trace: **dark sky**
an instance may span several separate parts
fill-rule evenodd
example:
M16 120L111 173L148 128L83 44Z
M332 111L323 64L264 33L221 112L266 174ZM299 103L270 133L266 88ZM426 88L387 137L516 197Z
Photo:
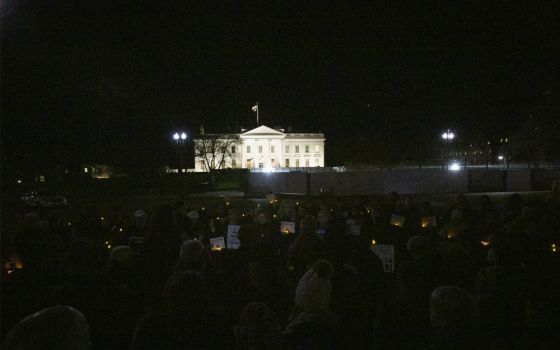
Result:
M249 108L259 100L261 121L268 125L292 125L294 130L323 131L327 136L327 162L333 165L362 160L426 156L443 128L452 127L463 140L500 136L517 128L530 113L543 123L558 128L558 96L560 88L559 6L537 1L430 2L429 6L417 1L372 1L368 4L348 6L349 2L251 1L193 5L186 1L22 1L6 0L2 2L2 159L4 171L39 167L45 164L67 164L91 162L161 163L169 159L169 134L178 127L196 131L202 123L208 131L218 132L234 125L254 126L255 119ZM352 151L359 152L353 157L345 155Z

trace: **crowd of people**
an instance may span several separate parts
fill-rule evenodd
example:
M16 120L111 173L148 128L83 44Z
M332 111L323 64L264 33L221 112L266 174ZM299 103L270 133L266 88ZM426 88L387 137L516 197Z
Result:
M11 258L4 265L2 289L2 332L4 349L528 349L560 349L556 333L560 326L560 280L557 247L560 242L560 193L553 191L546 199L529 202L513 193L497 204L487 196L471 198L459 194L451 206L434 208L429 202L415 203L412 198L392 192L380 198L339 198L271 199L264 202L237 201L209 202L179 202L150 210L116 211L113 218L104 218L92 209L71 225L57 216L43 217L35 212L24 215L21 230L6 239L2 254Z

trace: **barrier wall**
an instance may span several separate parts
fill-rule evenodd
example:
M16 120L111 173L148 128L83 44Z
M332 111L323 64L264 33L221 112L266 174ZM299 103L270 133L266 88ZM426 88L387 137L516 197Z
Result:
M475 169L458 171L456 172L438 169L402 169L398 170L353 171L341 172L315 173L292 172L288 173L249 173L249 187L254 188L264 188L271 192L306 193L313 195L318 195L322 193L329 193L337 195L365 195L384 194L390 191L415 194L424 193L498 192L513 191L550 190L553 179L560 179L560 169L531 169L497 170Z

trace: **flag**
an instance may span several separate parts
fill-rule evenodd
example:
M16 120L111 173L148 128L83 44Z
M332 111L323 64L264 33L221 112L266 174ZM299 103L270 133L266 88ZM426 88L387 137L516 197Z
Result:
M253 113L254 112L257 112L258 110L258 105L254 105L252 108Z

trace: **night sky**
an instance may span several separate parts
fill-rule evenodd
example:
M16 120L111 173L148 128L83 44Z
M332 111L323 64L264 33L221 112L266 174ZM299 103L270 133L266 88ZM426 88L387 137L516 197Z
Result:
M293 126L293 130L326 132L328 165L365 161L430 157L443 128L453 128L462 140L486 139L512 133L530 114L550 132L559 130L560 56L559 5L537 1L430 2L429 6L420 1L372 1L368 4L348 6L348 2L263 1L192 5L187 1L24 1L6 0L2 2L2 153L3 173L54 165L70 166L86 163L109 163L156 166L169 160L171 131L179 128L197 132L202 123L208 132L218 132L238 126L255 127L255 117L250 108L258 100L262 123L271 126Z

